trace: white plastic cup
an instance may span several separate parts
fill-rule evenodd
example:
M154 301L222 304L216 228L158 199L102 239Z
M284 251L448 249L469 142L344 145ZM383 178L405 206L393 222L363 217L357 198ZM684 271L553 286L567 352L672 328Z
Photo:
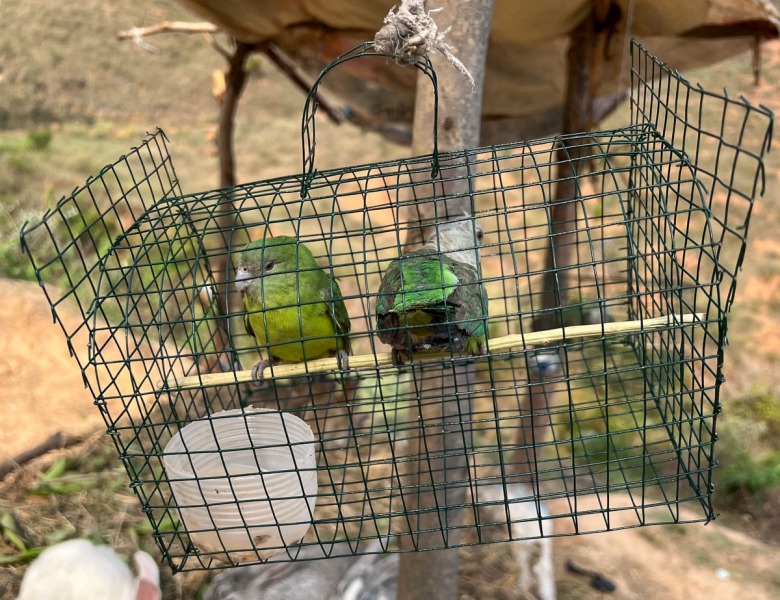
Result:
M268 409L245 408L220 412L189 424L176 433L166 446L163 457L166 473L174 495L180 516L192 541L201 552L216 553L210 556L223 561L240 562L270 558L303 539L310 526L317 495L317 478L314 436L310 427L298 417Z

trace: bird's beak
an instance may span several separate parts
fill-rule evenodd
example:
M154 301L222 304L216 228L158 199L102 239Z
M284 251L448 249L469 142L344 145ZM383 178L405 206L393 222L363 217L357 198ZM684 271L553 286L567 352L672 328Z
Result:
M235 285L237 290L242 293L249 287L252 277L248 269L241 267L237 269L236 276Z

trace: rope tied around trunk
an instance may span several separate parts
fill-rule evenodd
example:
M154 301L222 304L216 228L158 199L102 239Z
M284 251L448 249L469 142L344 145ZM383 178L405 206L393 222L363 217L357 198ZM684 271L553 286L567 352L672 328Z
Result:
M423 55L439 52L474 86L474 79L466 67L451 51L452 47L443 40L451 28L440 31L431 15L442 10L441 8L426 11L424 0L404 0L395 12L395 5L384 19L384 25L376 34L374 40L375 48L381 52L393 55L398 64L413 64Z

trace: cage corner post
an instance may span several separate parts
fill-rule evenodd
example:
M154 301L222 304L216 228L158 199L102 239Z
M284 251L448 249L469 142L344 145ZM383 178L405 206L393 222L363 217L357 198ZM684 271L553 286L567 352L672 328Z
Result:
M473 366L446 367L442 365L434 375L428 365L424 377L419 366L415 368L415 379L421 382L417 389L419 403L414 408L419 426L409 434L409 454L418 458L405 462L403 475L410 486L406 505L413 531L402 537L402 550L444 547L448 549L425 552L405 552L400 559L397 599L402 600L453 600L458 597L459 552L457 547L465 512L466 493L470 479L468 456L471 444L471 393L474 376ZM475 87L439 54L431 57L436 70L441 97L439 114L439 148L443 151L461 150L479 145L483 83L490 25L492 20L494 0L438 0L427 2L426 9L444 8L436 17L441 31L451 27L447 39L456 54L473 76ZM415 206L405 208L404 222L431 225L436 217L472 209L466 174L458 172L456 177L446 178L441 187L448 201L437 200L431 208L434 214L421 214ZM434 113L431 89L425 77L418 77L413 134L414 155L427 154L430 150L430 134ZM409 227L404 251L414 250L422 240L422 228Z

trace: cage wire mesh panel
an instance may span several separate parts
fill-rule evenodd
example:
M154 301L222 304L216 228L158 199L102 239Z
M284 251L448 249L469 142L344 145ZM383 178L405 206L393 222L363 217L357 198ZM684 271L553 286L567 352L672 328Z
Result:
M431 180L432 155L294 176L183 196L160 131L22 231L22 239L55 314L76 306L84 318L79 328L64 331L168 563L176 571L376 552L418 550L607 530L619 527L713 519L711 476L727 314L732 303L754 197L763 192L763 156L771 142L771 111L691 85L636 44L632 44L632 123L625 128L442 154L443 173ZM385 365L272 379L261 387L235 380L235 371L252 368L266 350L245 330L243 305L228 290L235 278L235 260L246 242L273 234L295 236L336 279L351 319L352 359L389 351L376 335L377 292L383 270L401 253L407 232L420 226L405 209L441 201L436 181L465 171L474 219L482 229L481 278L489 294L489 343L509 334L529 335L542 314L564 327L595 324L600 333L590 337L566 335L558 342L499 350L475 357L453 353L441 359L416 352L404 366ZM575 203L577 216L562 232L552 229L551 215L554 202ZM608 333L611 322L670 318L664 326L617 334ZM576 197L556 201L556 185L573 177ZM571 258L566 264L551 263L551 240ZM229 383L209 383L214 372L225 372ZM553 292L555 306L542 302Z

